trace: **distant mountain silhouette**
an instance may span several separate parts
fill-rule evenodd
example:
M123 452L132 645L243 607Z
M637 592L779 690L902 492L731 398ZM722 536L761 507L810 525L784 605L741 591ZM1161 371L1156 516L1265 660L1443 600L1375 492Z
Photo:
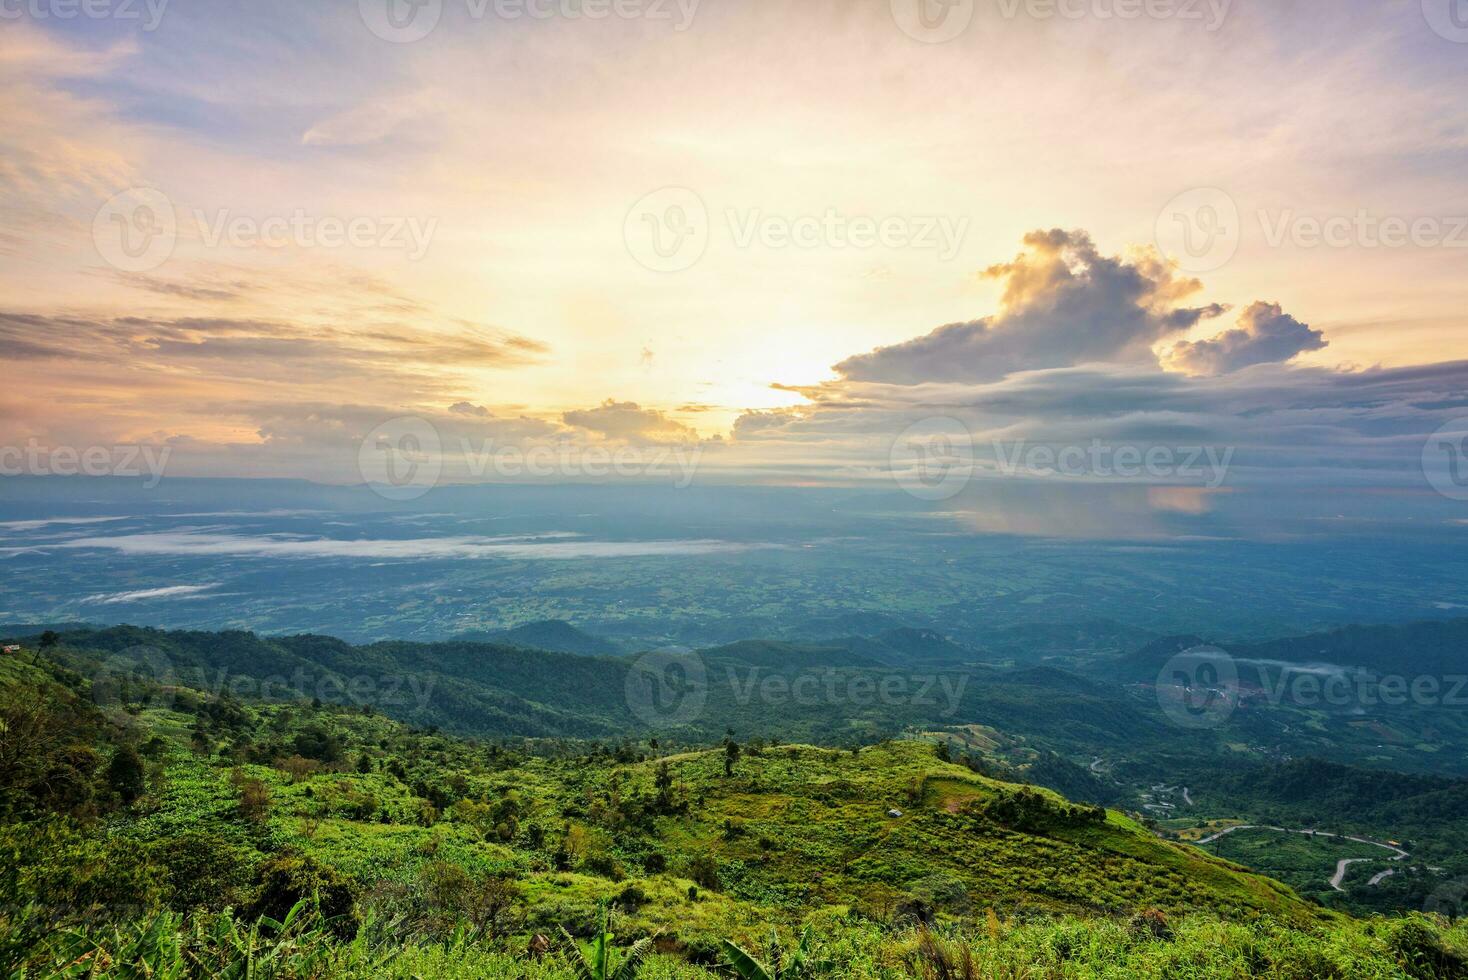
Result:
M504 644L559 653L569 653L590 656L614 655L623 651L610 641L582 630L563 620L544 620L525 624L507 630L470 632L459 635L456 639L462 641Z

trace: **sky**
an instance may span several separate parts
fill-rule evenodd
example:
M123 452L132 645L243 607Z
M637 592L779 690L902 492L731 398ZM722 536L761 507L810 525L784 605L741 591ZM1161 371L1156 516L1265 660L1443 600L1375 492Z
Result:
M0 447L167 447L171 474L364 480L363 446L401 446L425 430L445 455L434 474L453 481L522 478L466 449L628 452L627 478L646 478L655 457L674 481L686 474L671 452L697 455L702 475L741 483L898 483L936 499L948 491L925 467L956 454L981 475L1152 481L1157 508L1198 510L1210 495L1270 484L1468 496L1457 462L1468 434L1468 26L1457 0L1256 3L1243 0L389 0L229 3L212 0L4 0L0 11L0 269ZM1072 474L1024 454L1037 445L1087 450ZM1169 451L1137 474L1111 459L1122 449ZM1213 450L1219 465L1181 466L1192 449Z

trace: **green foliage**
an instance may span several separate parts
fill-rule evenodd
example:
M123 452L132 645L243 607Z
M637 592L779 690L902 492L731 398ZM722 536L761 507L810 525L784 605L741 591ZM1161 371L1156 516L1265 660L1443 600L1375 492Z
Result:
M770 938L768 963L762 961L731 940L723 940L722 947L729 966L742 980L807 980L831 970L832 965L829 961L818 959L814 954L814 939L812 929L808 926L801 934L794 949L787 949L782 946L777 932Z
M652 948L653 940L648 936L637 941L623 953L617 954L613 942L615 937L610 928L610 909L603 905L599 922L589 946L583 948L565 928L561 930L567 957L578 980L636 980Z
M823 974L878 980L975 976L1383 977L1460 978L1465 929L1422 917L1360 924L1311 908L1286 887L1152 834L1124 815L989 777L939 757L927 741L890 741L853 751L733 740L683 752L636 743L476 743L349 706L240 699L180 688L135 712L87 703L87 675L44 662L4 665L4 700L19 726L0 732L0 774L8 807L0 820L0 893L16 900L0 909L0 958L37 976L373 976L705 980L718 959L741 976L791 980ZM48 774L68 772L71 789L48 789ZM543 937L585 933L556 949ZM20 757L15 745L34 748L40 765Z
M259 871L256 894L247 912L248 916L284 920L296 906L307 903L338 928L351 933L355 928L354 918L358 886L335 870L306 855L285 853L267 862Z
M32 903L42 917L58 922L91 916L105 909L132 915L156 903L164 890L157 867L139 859L136 847L120 837L98 834L68 817L56 816L29 823L0 825L0 894Z
M170 980L197 977L225 980L282 977L370 976L391 966L393 952L363 938L344 943L331 922L320 917L303 901L291 907L280 921L263 916L247 925L230 915L197 918L187 924L174 913L162 911L147 919L95 932L70 930L51 937L40 952L37 973L54 978L112 977Z
M143 794L145 787L145 767L137 750L132 744L123 744L116 749L106 771L106 779L109 786L125 804L132 804Z
M159 868L169 907L181 912L199 909L217 911L240 901L254 861L250 852L223 835L199 830L187 830L152 844L147 856L149 863Z

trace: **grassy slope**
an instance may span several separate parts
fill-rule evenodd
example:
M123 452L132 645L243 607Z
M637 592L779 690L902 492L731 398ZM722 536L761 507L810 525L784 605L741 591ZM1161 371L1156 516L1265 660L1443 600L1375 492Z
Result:
M1022 834L972 817L970 806L1017 789L938 761L924 743L888 743L855 753L785 746L743 760L727 779L719 752L690 752L668 760L692 815L657 817L651 827L615 826L594 816L599 796L649 792L656 765L533 760L498 769L482 745L435 737L412 765L464 776L469 797L492 801L517 793L528 809L522 823L580 828L591 852L612 858L633 877L550 870L544 853L517 836L507 843L454 810L429 826L421 818L421 800L388 773L325 773L293 780L270 766L244 766L243 773L265 779L275 796L271 817L263 826L240 820L228 762L198 757L187 746L192 717L171 710L149 709L130 719L143 736L162 735L172 743L159 754L167 776L133 813L112 819L104 832L141 845L163 845L189 831L208 830L239 848L242 867L281 847L298 847L379 889L412 888L418 868L434 858L516 874L527 891L531 930L591 922L595 901L642 891L641 902L615 915L619 944L658 929L670 951L643 973L644 980L695 980L715 976L677 955L709 950L714 939L732 935L758 952L773 924L811 923L838 976L873 980L933 976L918 933L880 927L895 900L910 895L931 898L943 910L972 912L965 932L945 926L952 956L967 948L983 977L1463 977L1460 959L1450 972L1423 972L1421 954L1440 940L1413 934L1413 921L1360 923L1320 914L1282 887L1190 848L1163 842L1114 811L1101 823L1067 821L1060 797L1040 791L1058 814L1054 826ZM576 976L558 957L531 964L512 954L523 935L503 950L409 938L330 952L330 967L307 971L316 976L484 977L559 980ZM350 711L253 705L255 728L289 734L304 721L326 724L345 737L350 754L388 744L378 761L408 744L400 724ZM701 852L716 856L725 891L690 894L682 860ZM1123 921L1127 912L1150 905L1181 912L1162 936ZM43 683L41 672L13 661L0 666L0 689ZM119 965L130 963L126 943L99 932L94 938ZM675 862L665 874L641 875L638 865L655 851ZM1440 939L1461 954L1468 944L1462 924ZM358 819L369 797L371 819ZM1118 915L1069 917L1100 910Z
M505 843L451 809L435 826L423 826L413 791L385 772L322 774L293 781L270 766L245 766L244 773L269 782L275 803L267 830L247 832L237 819L228 768L201 761L180 744L171 751L167 787L150 811L119 824L113 831L150 842L199 826L231 833L243 848L295 846L373 886L409 886L423 863L436 858L521 877L532 907L531 924L548 929L624 892L618 873L633 875L647 899L636 914L638 929L665 929L701 946L728 929L770 920L796 921L813 906L842 905L884 917L914 897L950 914L985 908L1117 913L1153 906L1176 912L1203 908L1241 919L1264 913L1303 923L1318 915L1284 887L1185 846L1164 842L1116 812L1103 823L1019 832L970 816L963 805L1017 789L936 760L929 745L893 742L854 753L803 746L782 746L741 760L732 778L724 777L722 754L715 751L674 756L670 764L681 793L692 801L690 815L657 817L652 828L610 825L583 812L589 799L652 792L655 762L588 770L583 763L532 760L507 771L477 770L470 745L443 740L463 755L470 796L492 801L514 792L530 810L520 825L537 822L552 832L571 825L585 842L585 854L609 858L612 872L551 871L545 849L532 849L522 837ZM353 742L377 743L398 729L385 718L333 712L330 720ZM705 854L716 859L721 888L688 898L690 856ZM182 718L150 710L140 720L159 730L183 734ZM663 855L668 871L653 876L640 873L652 853ZM268 727L281 709L255 708ZM359 820L362 799L372 798L371 816ZM1040 791L1060 812L1062 798ZM893 806L904 811L896 820L885 814Z

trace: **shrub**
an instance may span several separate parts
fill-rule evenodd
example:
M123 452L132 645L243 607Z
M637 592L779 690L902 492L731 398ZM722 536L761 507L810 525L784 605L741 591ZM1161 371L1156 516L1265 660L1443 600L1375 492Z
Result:
M332 921L335 929L346 934L354 933L357 890L355 883L328 866L323 865L308 856L291 853L279 856L263 864L257 874L254 899L246 911L247 917L253 919L263 915L279 920L284 918L297 903L305 900L321 915Z
M248 881L253 862L246 851L223 838L205 831L185 831L150 848L150 856L160 868L170 907L179 911L202 909L215 911L234 904L238 897L237 893Z
M1132 917L1128 924L1128 931L1135 937L1168 941L1175 937L1165 912L1154 908L1149 908L1140 911Z

